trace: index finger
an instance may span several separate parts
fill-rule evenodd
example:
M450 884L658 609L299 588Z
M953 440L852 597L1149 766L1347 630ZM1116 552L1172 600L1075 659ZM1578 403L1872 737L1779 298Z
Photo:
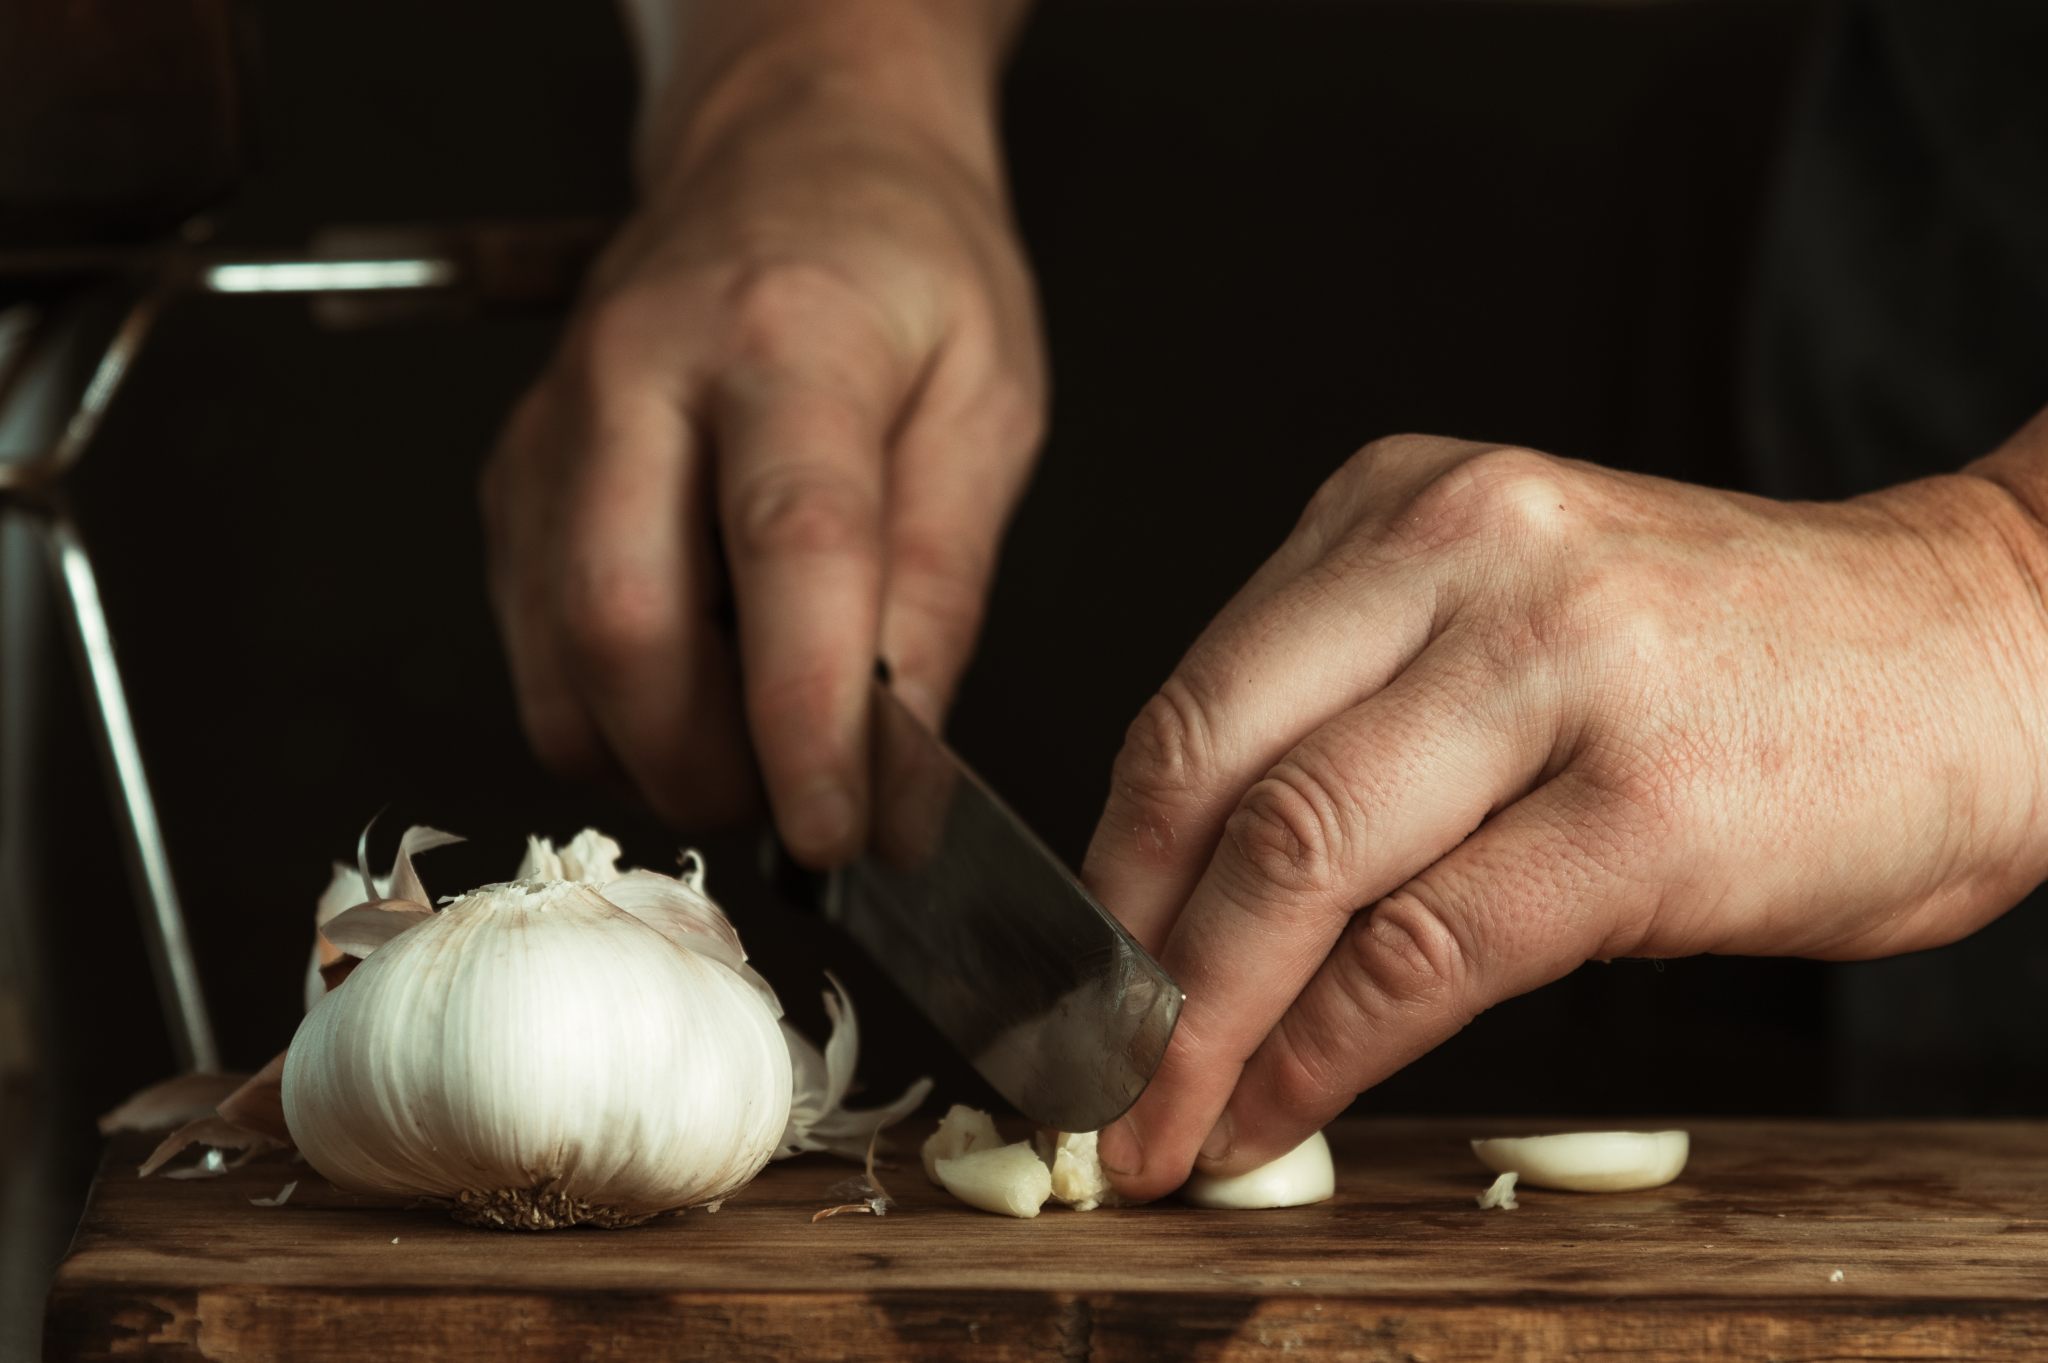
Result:
M1218 1121L1246 1063L1321 966L1358 909L1377 900L1458 845L1492 810L1535 781L1550 751L1550 736L1520 717L1536 713L1515 682L1498 679L1480 655L1449 638L1433 646L1379 694L1344 714L1302 742L1240 801L1224 839L1166 943L1162 963L1188 993L1181 1020L1160 1070L1132 1109L1101 1137L1100 1150L1122 1193L1139 1198L1160 1196L1182 1182L1199 1153L1210 1162L1229 1156L1234 1132Z
M869 681L877 654L882 576L882 448L893 414L893 396L872 374L785 366L725 381L713 396L712 421L717 450L720 514L738 614L741 667L749 725L778 826L795 857L813 865L828 865L854 854L864 835L867 814L866 737Z

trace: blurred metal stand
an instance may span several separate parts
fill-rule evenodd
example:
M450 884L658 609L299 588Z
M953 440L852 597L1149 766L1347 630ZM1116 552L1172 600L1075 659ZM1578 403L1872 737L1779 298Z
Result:
M0 252L0 296L30 299L0 309L0 545L8 546L10 579L28 577L18 541L27 537L47 564L48 589L13 579L0 584L0 644L8 684L0 686L0 794L6 799L0 865L11 888L26 879L34 804L29 774L37 715L25 684L36 673L40 610L52 596L61 603L81 686L92 714L171 1044L182 1069L218 1071L220 1058L92 562L65 498L66 475L85 456L162 310L179 294L193 292L236 297L286 294L309 298L317 320L332 326L371 325L424 312L468 312L479 306L555 306L571 294L607 229L603 223L579 221L333 230L302 252L222 252L185 241L156 247ZM5 971L0 969L0 1011L9 1006Z

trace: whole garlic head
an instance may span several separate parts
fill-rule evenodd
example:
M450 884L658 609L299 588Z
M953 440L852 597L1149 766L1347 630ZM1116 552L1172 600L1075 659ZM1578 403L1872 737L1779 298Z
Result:
M744 964L729 926L706 898L683 904L687 883L635 871L644 881L619 898L639 900L633 913L584 883L531 881L483 887L437 913L360 909L335 921L338 940L397 928L303 1021L286 1057L282 1099L292 1137L313 1168L346 1189L452 1199L458 1220L535 1230L572 1224L629 1225L666 1211L719 1199L747 1183L774 1156L790 1115L793 1069L772 994Z

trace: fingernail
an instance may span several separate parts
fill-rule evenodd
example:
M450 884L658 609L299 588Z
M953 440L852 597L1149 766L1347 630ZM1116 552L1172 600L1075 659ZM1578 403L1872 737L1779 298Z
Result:
M1199 1160L1207 1165L1222 1162L1232 1153L1235 1143L1234 1120L1226 1110L1219 1118L1199 1152Z
M1103 1130L1098 1139L1097 1154L1102 1165L1109 1173L1128 1177L1137 1174L1142 1167L1143 1160L1142 1145L1133 1124L1128 1120L1120 1120Z
M846 787L827 781L811 787L792 810L788 820L787 836L795 848L814 855L834 853L847 850L854 833L857 813L852 796Z

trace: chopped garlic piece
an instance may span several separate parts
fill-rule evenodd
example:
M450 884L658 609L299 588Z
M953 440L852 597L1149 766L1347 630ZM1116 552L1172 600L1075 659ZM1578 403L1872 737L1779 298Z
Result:
M937 1168L938 1162L978 1151L996 1149L1004 1144L988 1112L956 1104L951 1106L921 1150L922 1165L929 1180L935 1184L942 1184Z
M1477 1205L1482 1209L1492 1209L1515 1210L1519 1205L1515 1195L1515 1186L1518 1175L1511 1171L1500 1174L1489 1187L1476 1197Z
M935 1162L939 1183L963 1202L986 1211L1023 1218L1036 1217L1052 1193L1051 1173L1029 1143L1020 1142L998 1148L980 1150Z
M1844 1270L1836 1269L1831 1274L1829 1279L1830 1283L1842 1283L1845 1279Z
M1329 1199L1334 1193L1334 1170L1329 1148L1323 1133L1317 1132L1289 1153L1244 1174L1221 1178L1197 1173L1181 1188L1180 1197L1195 1206L1214 1209L1269 1209L1304 1205Z
M1120 1201L1110 1184L1097 1153L1098 1133L1041 1132L1033 1141L1041 1158L1047 1160L1050 1166L1052 1197L1078 1211L1089 1211L1104 1205L1119 1205Z
M1531 1137L1476 1140L1471 1145L1479 1160L1495 1172L1514 1172L1530 1186L1575 1191L1643 1191L1669 1183L1681 1173L1689 1155L1689 1135L1683 1130L1647 1133L1621 1131L1572 1133Z

